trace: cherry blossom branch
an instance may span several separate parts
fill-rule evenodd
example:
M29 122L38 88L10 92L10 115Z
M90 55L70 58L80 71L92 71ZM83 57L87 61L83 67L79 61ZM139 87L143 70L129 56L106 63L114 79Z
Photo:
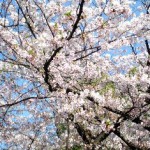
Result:
M19 8L21 11L26 21L26 23L30 31L36 40L36 38L37 38L29 22L28 21L28 20L21 6L18 1L19 0L16 0L17 4L18 4Z
M113 130L112 128L111 130L107 132L103 131L99 134L95 136L93 136L90 130L88 130L84 129L84 128L81 124L76 122L75 124L75 128L76 128L79 134L82 138L82 141L83 139L84 143L89 144L93 143L94 144L99 144L103 141L115 130L120 126L121 122L119 122L120 118L120 116L114 124Z
M82 53L82 52L94 49L99 49L97 51L101 49L101 46L94 46L96 47L84 48L83 50L75 52L75 54Z
M8 9L12 1L13 0L10 0L8 3L8 4L5 11L6 11L5 14L4 26L5 26L6 20Z
M27 97L29 98L25 98L19 101L18 101L8 104L1 105L0 108L5 107L10 107L16 105L20 103L25 102L31 99L45 99L50 97Z
M144 147L139 145L140 144L137 145L130 141L126 139L125 138L120 132L118 129L112 132L116 135L120 138L120 139L126 143L128 147L132 149L141 150L146 149Z
M2 26L5 28L17 27L18 26L24 26L20 24L19 23L19 9L18 7L18 11L17 14L18 12L17 23L13 24L15 23L8 25L7 26L4 22L4 24L0 24ZM6 11L6 13L7 13L7 12Z
M75 61L77 61L87 57L93 54L94 53L98 52L101 48L99 46L96 50L89 53L74 60Z
M49 73L48 68L51 62L57 54L58 52L59 54L59 51L63 48L61 47L60 47L56 49L53 54L50 58L50 59L45 62L44 67L44 73L45 75L44 80L47 84L49 87L50 92L54 91L54 90L49 81Z
M38 3L34 1L35 5L40 9L43 15L47 25L53 37L55 36L53 31L52 30L50 26L47 18L44 12L41 7L37 4Z
M133 110L134 110L133 106L129 111L125 112L119 111L121 110L114 109L110 107L106 106L104 106L104 108L111 112L116 113L114 114L122 115L120 116L124 118L124 120L128 119L133 122L137 124L139 124L145 129L150 132L150 127L145 125L142 125L142 120L140 120L140 116L145 113L145 111L147 112L149 109L147 110L145 110L141 112L142 113L138 113L140 114L138 115L134 118L132 118L129 114L133 108Z
M85 0L82 0L80 4L78 5L80 5L79 12L77 15L77 18L74 25L73 24L73 28L68 38L67 37L68 42L72 37L78 26L79 20L80 22L82 11L83 13L83 8Z
M122 116L124 120L127 120L128 119L137 124L139 124L146 130L150 132L150 126L144 125L142 125L142 120L140 120L140 116L144 114L144 113L149 111L150 108L145 109L147 110L140 111L140 113L135 116L137 117L134 117L134 118L130 116L130 112L135 110L133 109L137 107L134 107L134 106L129 109L129 110L125 112L119 111L121 110L114 109L110 107L106 106L102 107L106 109L107 109L107 110L116 114L121 115L121 118ZM99 103L95 102L94 98L89 96L88 95L87 99L94 103L98 104ZM144 107L148 106L149 105L147 102L147 104L142 107ZM99 117L98 119L96 115L96 120L100 121L99 120ZM139 107L139 110L143 108L141 107L140 109Z
M35 134L34 138L30 137L31 141L29 145L27 150L30 150L32 147L32 145L35 141L38 135L39 131L38 129Z
M82 126L81 124L77 123L75 123L75 127L77 131L81 137L84 142L84 143L89 144L91 143L91 137L92 139L91 135L92 136L90 131L89 130L85 130Z

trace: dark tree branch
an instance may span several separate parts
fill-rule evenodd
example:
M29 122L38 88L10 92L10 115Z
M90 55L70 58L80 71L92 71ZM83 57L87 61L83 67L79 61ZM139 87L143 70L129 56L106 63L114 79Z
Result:
M138 114L135 118L133 118L129 115L130 111L124 112L121 111L116 109L112 109L111 107L107 107L105 106L104 108L109 111L119 115L122 117L123 117L124 120L129 120L137 124L139 124L146 130L150 132L150 127L149 126L145 126L140 123L142 123L142 119L141 121L140 116L146 111L144 111L140 113L139 112L139 116ZM129 109L132 110L134 109Z
M34 144L35 138L33 138L32 137L31 142L29 145L27 150L30 150L32 147L33 142Z
M106 132L103 131L94 138L94 142L99 143L101 143L103 141L113 132L114 129L115 130L117 130L118 127L120 127L121 123L119 120L120 120L120 117L118 117L118 118L114 124L114 125L113 130L112 130L112 128L110 131ZM123 119L122 121L124 121Z
M31 141L29 145L27 150L31 150L32 146L32 145L35 141L38 135L39 131L38 129L35 134L34 138L30 137L28 137L32 140Z
M93 54L94 53L98 52L101 48L97 48L96 50L89 53L74 60L75 61L77 61L87 57Z
M114 133L116 135L123 141L124 141L131 150L143 150L143 148L138 145L133 144L132 142L124 138L124 137L120 132L119 130L115 130Z
M148 42L148 40L145 40L145 44L147 49L148 54L150 55L150 48Z
M131 43L130 46L132 50L132 52L135 54L133 55L137 55L137 53L135 49Z
M145 129L150 132L150 126L144 126L144 130Z
M37 2L34 1L36 6L40 9L43 15L47 25L53 37L55 36L48 22L48 20L45 14L42 9L37 3Z
M97 51L101 49L101 46L97 46L93 47L85 48L83 50L75 52L75 54L81 53L89 50L96 49L97 49Z
M93 102L93 103L98 105L98 101L97 103L92 96L88 96L86 97L89 101Z
M89 144L93 143L94 144L99 144L107 138L113 131L113 130L111 130L107 132L103 131L99 134L97 136L93 136L90 130L83 129L85 128L83 127L82 126L82 125L78 123L75 123L75 127L77 130L79 134L84 142L84 143ZM120 121L119 123L120 116L114 124L114 129L115 131L120 125Z
M77 15L77 18L74 25L73 24L73 28L68 38L67 37L68 42L73 36L73 35L75 32L78 26L79 20L80 22L82 11L83 13L83 8L85 0L82 0L80 4L78 5L80 5L79 12Z
M10 107L14 105L16 105L23 102L27 101L31 99L44 99L49 97L27 97L29 98L25 98L19 101L18 101L8 104L1 105L0 108L5 107Z
M30 31L34 37L35 39L36 37L36 36L29 22L28 21L28 20L24 12L23 11L23 10L18 1L19 0L16 0L17 4L18 4L19 8L20 9L22 13L24 18L25 18L26 22L27 25Z
M47 84L49 88L50 93L51 92L54 91L54 90L49 81L49 73L48 68L50 64L59 51L63 48L61 47L60 47L56 49L53 54L50 58L50 59L45 62L44 67L44 73L45 75L44 80Z
M94 142L99 143L99 144L103 141L110 135L112 131L106 132L102 131L94 140Z
M128 115L121 111L116 109L110 108L112 107L104 106L103 108L107 109L107 110L112 112L116 114L122 115L123 117L130 117ZM126 115L127 115L128 116L126 116Z
M89 144L91 143L91 134L89 130L86 131L82 126L83 125L78 124L80 123L75 123L75 127L77 131L81 137L84 142L84 143Z

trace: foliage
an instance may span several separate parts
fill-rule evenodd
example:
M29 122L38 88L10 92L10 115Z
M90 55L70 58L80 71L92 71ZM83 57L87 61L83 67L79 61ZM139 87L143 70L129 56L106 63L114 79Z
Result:
M71 150L82 150L82 146L78 145L74 145Z
M137 70L136 66L135 68L134 66L131 70L130 68L129 75L130 76L134 76L136 74Z
M68 17L72 16L71 15L71 11L69 11L64 14L64 15Z
M105 86L100 90L100 94L105 95L103 94L107 94L110 90L114 96L115 92L115 86L114 82L107 82Z
M62 123L60 123L57 127L57 135L59 136L67 130L66 124Z

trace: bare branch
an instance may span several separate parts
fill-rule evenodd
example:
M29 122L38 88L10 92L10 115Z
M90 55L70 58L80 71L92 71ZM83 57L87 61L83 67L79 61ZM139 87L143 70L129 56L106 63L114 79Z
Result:
M26 21L26 23L30 31L34 37L35 39L36 37L36 36L27 18L24 12L23 11L22 7L21 6L18 1L19 0L16 0L17 4L18 4L19 8L21 11Z
M5 107L10 107L14 105L16 105L20 103L25 102L31 99L44 99L49 97L27 97L29 98L25 98L19 101L18 101L8 104L1 105L0 108Z

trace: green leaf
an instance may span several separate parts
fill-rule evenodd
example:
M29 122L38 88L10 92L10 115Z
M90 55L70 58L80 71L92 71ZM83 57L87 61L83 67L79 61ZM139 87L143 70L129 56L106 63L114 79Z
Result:
M90 79L85 79L78 81L79 84L84 85L90 85L94 87L98 85L105 80L109 79L108 78L108 75L102 72L101 75L101 77L100 78Z
M57 135L59 136L67 130L67 125L65 123L61 123L57 125Z
M74 146L70 149L72 150L83 150L82 147L83 146L77 145L73 145Z
M91 84L92 86L96 86L100 84L100 83L108 78L107 74L106 74L102 72L101 75L101 76L102 77L91 80Z
M54 25L55 30L57 27L58 29L58 24L56 22Z
M137 69L138 68L134 67L130 69L129 73L129 77L133 76L137 73Z
M68 17L72 16L71 15L71 11L69 11L64 14L64 15Z
M107 26L108 24L109 23L105 22L103 24L102 22L102 26L103 28Z
M106 121L106 125L111 125L111 122L108 118Z
M101 75L101 80L105 80L108 79L108 75L107 74L102 72Z
M34 49L33 51L32 49L28 51L29 56L30 55L34 55L35 51L34 53Z
M98 92L102 95L103 95L107 93L108 91L112 91L113 97L115 93L115 86L114 82L110 81L111 82L107 82L105 86Z

